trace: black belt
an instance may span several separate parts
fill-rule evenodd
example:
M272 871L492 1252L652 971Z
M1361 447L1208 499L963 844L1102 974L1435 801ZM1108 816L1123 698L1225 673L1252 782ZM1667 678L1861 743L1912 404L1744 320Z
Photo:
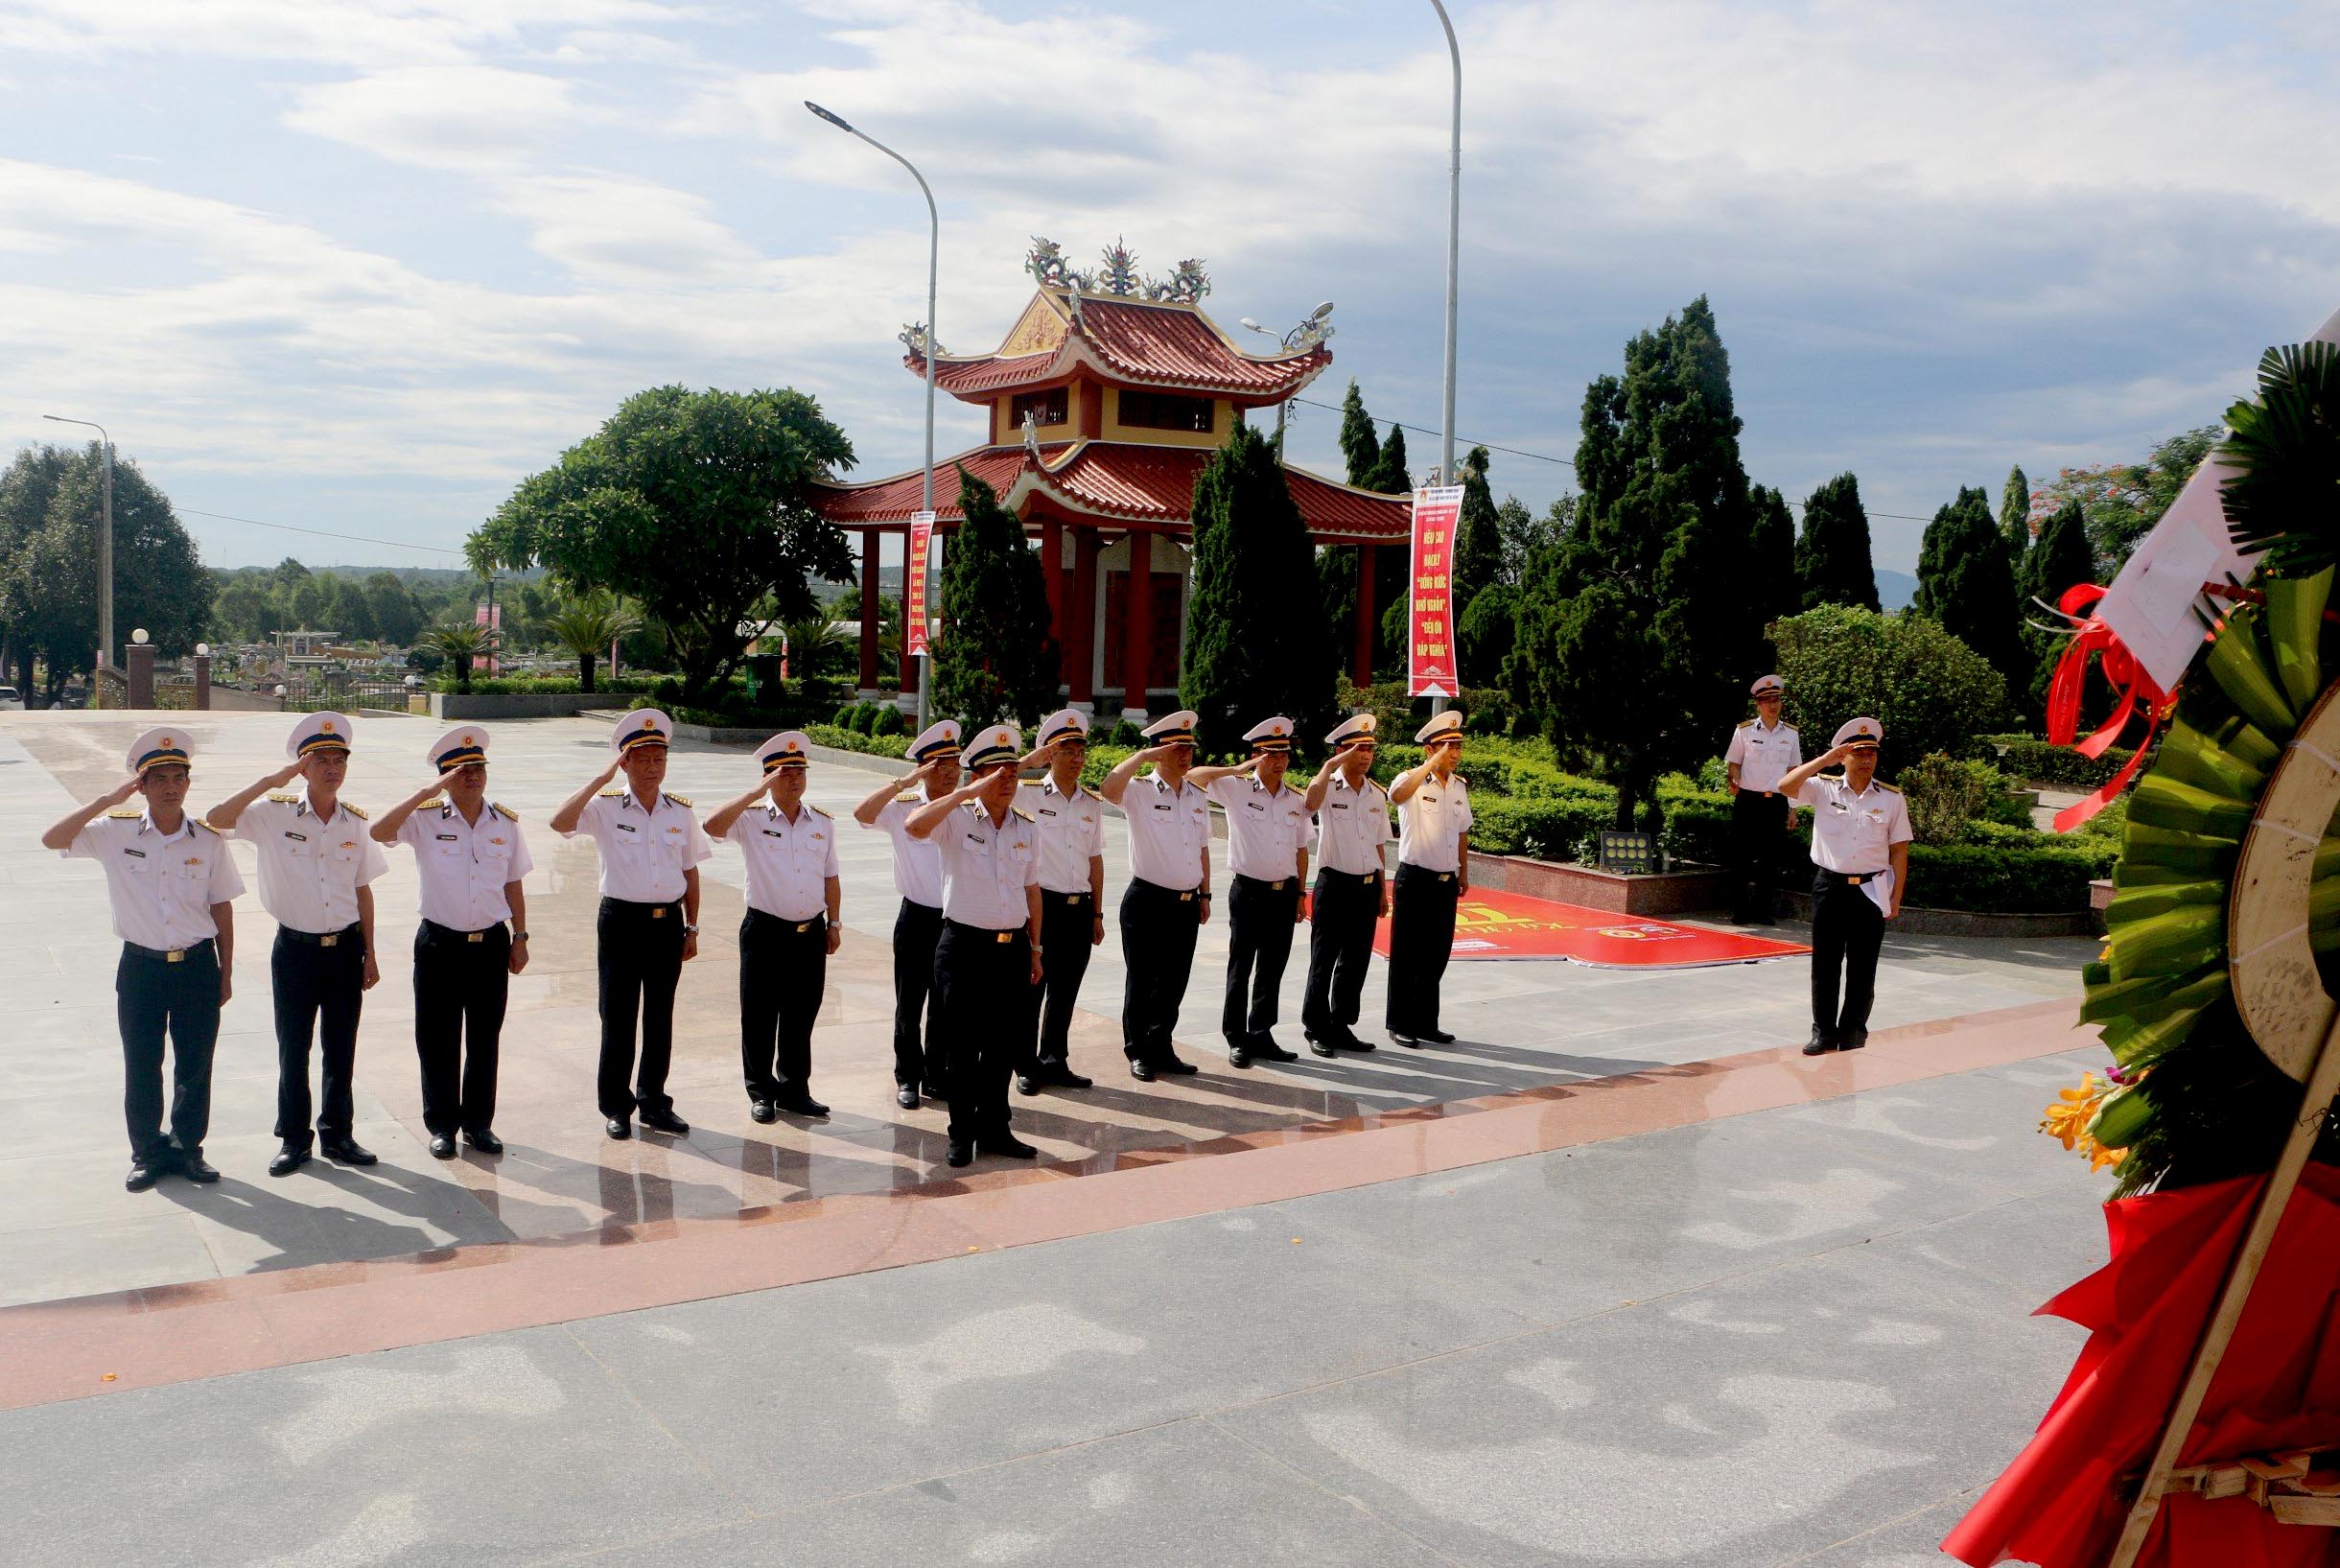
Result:
M1440 881L1451 881L1455 879L1457 872L1435 872L1426 867L1414 863L1401 863L1399 870L1401 875L1410 871L1419 877L1429 877Z
M313 946L322 948L336 948L344 942L361 940L363 936L363 924L354 924L333 932L312 933L280 926L279 936L297 945Z
M1043 902L1060 902L1076 905L1092 901L1094 895L1087 890L1072 892L1043 889L1042 893Z
M665 919L670 911L679 910L682 901L629 901L604 895L600 901L601 910L607 911L614 907L623 910L645 911L649 919Z
M748 918L790 926L795 933L801 934L827 924L826 914L817 914L800 921L751 907L748 911Z
M1001 945L1009 944L1025 934L1025 927L1020 925L1005 929L984 927L959 921L947 919L945 924L979 940L993 941Z
M450 939L456 939L474 944L483 943L490 933L502 929L502 923L475 930L464 930L426 919L421 923L427 929L441 934Z
M1140 889L1181 901L1192 901L1200 895L1201 888L1176 889L1142 878L1133 878L1131 885L1133 889Z
M157 949L126 941L124 945L127 951L149 960L178 965L190 955L202 953L213 947L212 939L203 939L180 949Z
M1319 866L1318 877L1350 880L1357 883L1369 885L1380 881L1384 874L1381 870L1364 873L1350 873L1326 866Z
M1272 879L1256 878L1237 873L1232 879L1239 884L1248 884L1266 891L1280 893L1297 882L1298 878L1293 877Z
M1857 874L1840 872L1820 868L1821 877L1834 884L1839 882L1845 885L1861 885L1886 874L1890 868L1882 868L1878 870Z

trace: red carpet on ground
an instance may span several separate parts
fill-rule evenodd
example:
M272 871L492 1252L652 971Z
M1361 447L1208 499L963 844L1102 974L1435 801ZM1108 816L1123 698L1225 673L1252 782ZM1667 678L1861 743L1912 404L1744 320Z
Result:
M1557 958L1596 967L1692 967L1743 962L1810 952L1806 946L1744 934L1617 914L1505 892L1475 890L1462 898L1451 956L1458 959ZM1389 921L1382 921L1376 932L1375 949L1386 958L1389 952Z

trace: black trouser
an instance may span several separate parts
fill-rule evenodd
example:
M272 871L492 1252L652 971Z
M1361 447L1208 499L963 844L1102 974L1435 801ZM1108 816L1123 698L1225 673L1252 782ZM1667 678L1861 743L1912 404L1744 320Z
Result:
M1233 878L1229 897L1229 955L1222 1015L1222 1030L1230 1046L1240 1046L1253 1037L1267 1033L1278 1020L1280 985L1292 946L1301 884L1296 876L1270 881L1239 875Z
M363 990L364 947L362 926L356 924L323 937L278 928L270 963L279 1079L274 1134L287 1149L307 1150L312 1144L309 1064L313 1034L321 1045L321 1108L316 1115L316 1134L330 1141L349 1138L354 1121L352 1077Z
M1734 917L1740 921L1769 922L1773 917L1789 807L1785 796L1742 788L1733 796L1730 846L1734 882Z
M902 1087L942 1083L945 1078L943 1054L932 1045L934 1030L929 995L935 972L935 955L944 922L941 909L902 899L893 934L893 961L896 1002L893 1038L896 1082ZM924 1043L922 1043L922 1015L925 1016Z
M1125 1056L1134 1061L1159 1063L1175 1056L1174 1034L1181 1004L1190 976L1202 908L1199 890L1177 890L1135 878L1127 885L1118 913L1126 974L1122 1019Z
M1310 956L1302 1010L1303 1027L1310 1037L1330 1041L1351 1034L1361 1015L1361 995L1379 917L1383 884L1381 873L1350 874L1320 868L1315 881L1310 912L1311 925Z
M1826 1043L1839 1043L1850 1039L1865 1039L1884 923L1884 913L1871 900L1863 885L1840 873L1818 870L1814 880L1813 949L1811 985L1814 1029ZM1840 1012L1838 1002L1840 968L1843 997Z
M933 978L934 1008L928 1042L940 1050L948 1085L949 1139L969 1142L1006 1135L1009 1124L1007 1088L1011 1071L1023 1056L1030 997L1029 937L1022 926L1001 931L946 920L936 947Z
M742 1075L749 1099L776 1100L784 1096L808 1096L811 1037L825 989L828 923L825 913L793 922L750 907L742 921L738 934Z
M665 1088L671 1058L674 999L680 973L685 938L682 903L653 904L603 898L597 920L599 1013L602 1020L597 1093L601 1112L608 1118L629 1117L635 1111L670 1112L673 1104ZM642 1031L639 1063L634 1049L637 1018Z
M471 933L425 920L419 924L413 944L414 1034L420 1070L423 1121L433 1137L492 1131L497 1096L501 1031L507 1007L511 940L508 927L501 923Z
M1417 865L1400 864L1393 880L1391 947L1385 1020L1390 1032L1416 1038L1439 1031L1439 986L1449 959L1455 927L1459 886L1456 873L1431 871Z
M169 1163L200 1155L209 1123L212 1066L221 1013L220 972L215 945L208 939L184 950L176 964L155 951L126 944L117 969L117 1017L125 1062L125 1115L132 1160L142 1164ZM171 1132L163 1135L162 1068L167 1030L172 1055Z
M1068 1033L1082 981L1090 959L1096 905L1090 892L1065 893L1043 890L1041 933L1042 977L1033 999L1039 1031L1033 1060L1037 1065L1063 1068L1068 1063Z

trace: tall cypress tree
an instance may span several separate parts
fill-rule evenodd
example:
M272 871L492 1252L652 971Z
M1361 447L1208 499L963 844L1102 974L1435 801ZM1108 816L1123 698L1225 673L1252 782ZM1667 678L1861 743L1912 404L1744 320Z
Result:
M1637 805L1656 819L1655 783L1660 774L1702 761L1743 709L1745 682L1763 654L1761 626L1744 592L1752 511L1729 383L1729 363L1708 301L1702 296L1656 331L1640 333L1626 348L1624 375L1600 377L1586 389L1577 464L1583 495L1567 541L1541 554L1521 593L1520 638L1504 666L1505 681L1556 742L1596 756L1617 790L1617 822L1629 827Z
M1380 456L1380 445L1372 420L1365 408L1357 383L1352 377L1344 395L1339 443L1346 458L1347 482L1353 486L1370 487L1369 479L1376 469Z
M2030 503L2030 487L2027 478L2019 464L2011 468L2003 486L1999 516L2000 530L2007 545L2010 566L2020 578L2024 558L2032 544L2028 520Z
M1795 562L1796 528L1789 504L1781 491L1757 484L1749 492L1753 516L1748 540L1748 558L1745 590L1759 626L1798 612L1802 607Z
M1017 518L1000 504L994 489L960 467L963 523L950 540L938 588L943 628L933 647L933 696L940 711L957 714L970 728L1010 716L1028 728L1054 703L1058 691L1060 662L1041 565Z
M1464 492L1457 531L1451 581L1454 611L1458 620L1478 593L1498 580L1502 574L1501 518L1488 480L1489 455L1486 447L1474 447L1460 465Z
M1363 486L1388 494L1409 494L1415 486L1410 472L1405 437L1402 427L1392 421L1388 434L1380 443L1378 458Z
M2055 606L2064 591L2075 585L2094 580L2095 563L2083 506L2074 499L2047 518L2019 575L2019 618L2030 622L2053 623L2053 617L2030 601L2034 598L2049 606ZM2021 634L2034 666L2025 690L2010 682L2010 691L2024 698L2027 715L2034 723L2043 719L2047 690L2056 666L2068 644L2066 638L2024 624ZM2102 712L2098 699L2105 693L2100 675L2092 667L2085 712Z
M1878 612L1881 608L1873 566L1869 526L1860 496L1856 475L1847 472L1818 485L1807 499L1802 527L1794 548L1794 567L1804 610L1830 603Z
M1912 610L1937 622L2009 678L2009 684L2020 690L2030 673L2018 646L2015 585L2002 538L1984 491L1977 487L1961 487L1956 500L1937 509L1923 537Z
M1192 507L1194 568L1180 700L1198 714L1199 743L1207 755L1241 750L1243 731L1272 714L1291 715L1308 733L1332 711L1334 689L1332 651L1317 621L1291 612L1314 592L1315 567L1306 527L1275 456L1272 440L1240 424L1196 480Z

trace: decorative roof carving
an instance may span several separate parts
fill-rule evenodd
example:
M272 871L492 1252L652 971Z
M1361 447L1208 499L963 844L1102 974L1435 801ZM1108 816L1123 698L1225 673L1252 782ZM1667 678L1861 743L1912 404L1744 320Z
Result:
M1041 287L1081 291L1089 288L1089 277L1072 269L1065 259L1060 246L1045 237L1035 236L1024 268Z
M1197 304L1211 289L1202 258L1191 258L1181 261L1168 280L1148 279L1144 286L1145 297L1161 303Z
M1095 292L1118 297L1142 297L1144 286L1136 270L1136 255L1126 246L1126 242L1117 237L1116 242L1102 252L1100 271L1094 275Z
M912 356L922 360L928 357L929 335L925 323L907 323L898 337ZM933 353L937 358L949 358L949 350L938 342L933 344Z

